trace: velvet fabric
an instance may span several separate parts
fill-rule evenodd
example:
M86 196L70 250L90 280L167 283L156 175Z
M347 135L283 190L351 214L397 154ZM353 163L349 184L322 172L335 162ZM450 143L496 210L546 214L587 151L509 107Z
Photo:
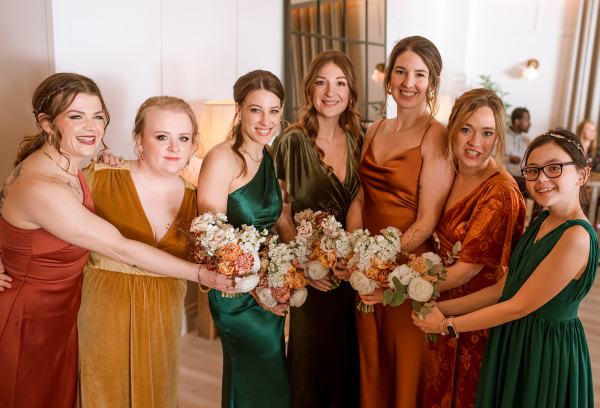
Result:
M326 293L308 286L308 297L302 307L290 309L290 330L288 344L288 372L292 389L292 406L299 408L309 407L344 408L358 407L359 402L358 387L358 349L354 311L355 292L348 282L341 282L339 287ZM360 186L357 165L360 155L360 145L352 135L346 133L346 172L344 180L340 181L334 173L325 167L308 137L298 130L292 130L280 136L273 144L273 156L277 177L285 182L288 200L291 204L293 213L309 208L314 211L322 210L334 215L340 223L345 224L347 211Z
M71 408L76 406L78 341L77 336L77 314L80 305L83 268L88 259L89 252L62 240L42 229L25 230L10 224L0 216L0 248L6 273L13 278L12 288L0 294L0 407L55 408ZM79 177L84 196L83 203L91 212L94 208L91 195L83 176L80 172Z
M290 406L290 390L285 365L284 318L263 309L249 293L232 297L224 297L220 291L210 290L209 295L209 307L222 343L223 353L222 406L232 408L270 407L275 408ZM257 172L250 182L229 194L227 206L228 221L237 228L243 224L252 225L259 229L271 229L279 217L282 207L281 192L274 172L272 159L265 148L263 158Z
M522 235L525 216L525 207L523 198L514 179L506 171L499 171L487 178L483 183L452 206L444 211L434 233L437 253L445 260L453 253L453 247L457 242L461 242L461 249L456 260L469 264L484 265L482 269L465 284L456 288L443 292L438 301L459 298L494 284L506 273L512 249ZM443 407L465 408L474 406L480 368L487 337L486 329L463 334L457 339L452 339L447 336L438 336L437 342L429 342L425 364L425 383L423 399L423 406L432 408Z
M564 232L569 228L576 225L584 227L590 235L590 250L587 267L579 279L573 280L551 300L535 311L522 318L491 329L484 355L477 394L476 407L518 408L523 407L564 407L577 408L594 406L593 385L590 358L584 331L578 316L579 305L592 286L597 271L598 259L598 242L595 230L586 220L568 220L536 241L535 238L544 219L549 215L545 210L532 223L516 246L510 261L507 279L499 302L506 301L515 295L542 261L552 250Z
M93 252L85 269L81 310L79 314L80 362L80 402L82 407L178 407L177 387L181 329L186 285L185 281L153 274ZM157 243L138 196L127 164L120 168L114 168L100 164L92 164L85 170L97 205L97 214L117 227L125 237L145 243L184 259L190 256L187 231L197 209L195 189L186 183L183 199L176 217L164 237Z

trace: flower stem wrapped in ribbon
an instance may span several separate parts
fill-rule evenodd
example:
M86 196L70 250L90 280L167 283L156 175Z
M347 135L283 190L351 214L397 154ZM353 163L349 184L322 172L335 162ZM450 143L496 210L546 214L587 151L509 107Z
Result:
M207 212L192 220L190 231L192 235L193 251L194 258L197 262L206 264L208 268L224 275L234 277L236 293L232 294L222 292L223 297L234 297L253 290L259 282L260 278L258 274L260 267L259 249L261 245L266 240L267 230L259 231L254 227L245 225L237 229L227 223L227 218L224 214Z

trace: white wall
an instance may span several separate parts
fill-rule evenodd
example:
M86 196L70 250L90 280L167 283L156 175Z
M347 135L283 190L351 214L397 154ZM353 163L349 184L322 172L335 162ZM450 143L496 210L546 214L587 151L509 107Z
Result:
M52 72L51 36L48 35L48 27L46 7L46 0L3 0L0 6L0 121L2 125L2 133L0 137L0 179L4 180L12 169L19 143L25 135L32 135L36 133L36 128L31 105L31 97L36 86Z
M489 74L508 94L506 100L514 106L525 106L530 110L532 118L531 134L538 134L550 127L559 125L558 120L564 93L566 92L567 64L571 55L571 45L574 39L577 9L581 0L432 0L425 2L418 0L388 1L388 20L387 33L388 53L396 41L410 35L422 35L433 41L439 48L444 62L441 94L442 104L440 116L447 116L452 100L465 90L479 86L479 74ZM531 81L523 79L518 75L520 67L531 57L540 60L539 77ZM395 106L388 109L393 113Z

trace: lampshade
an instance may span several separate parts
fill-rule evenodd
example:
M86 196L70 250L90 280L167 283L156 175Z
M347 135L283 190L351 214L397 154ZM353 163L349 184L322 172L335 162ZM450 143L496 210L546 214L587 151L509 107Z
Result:
M235 102L232 100L208 100L203 102L198 113L199 139L201 146L195 155L202 157L213 147L217 144L225 140L232 124L235 114Z
M539 61L535 59L532 59L528 60L522 72L522 76L526 79L531 80L535 79L538 75Z

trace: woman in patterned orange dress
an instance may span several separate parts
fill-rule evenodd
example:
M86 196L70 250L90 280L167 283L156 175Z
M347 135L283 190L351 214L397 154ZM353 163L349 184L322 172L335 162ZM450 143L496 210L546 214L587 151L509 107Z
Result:
M512 247L522 234L525 210L523 198L514 179L501 167L501 153L504 149L505 132L504 109L501 99L493 92L485 89L474 89L464 94L456 100L448 124L448 145L447 156L457 171L444 211L434 234L437 252L447 262L447 280L441 283L442 299L458 298L496 283L506 271ZM423 407L474 407L480 368L487 336L485 329L468 333L456 339L439 338L437 342L429 344L425 366L425 386L423 400Z

